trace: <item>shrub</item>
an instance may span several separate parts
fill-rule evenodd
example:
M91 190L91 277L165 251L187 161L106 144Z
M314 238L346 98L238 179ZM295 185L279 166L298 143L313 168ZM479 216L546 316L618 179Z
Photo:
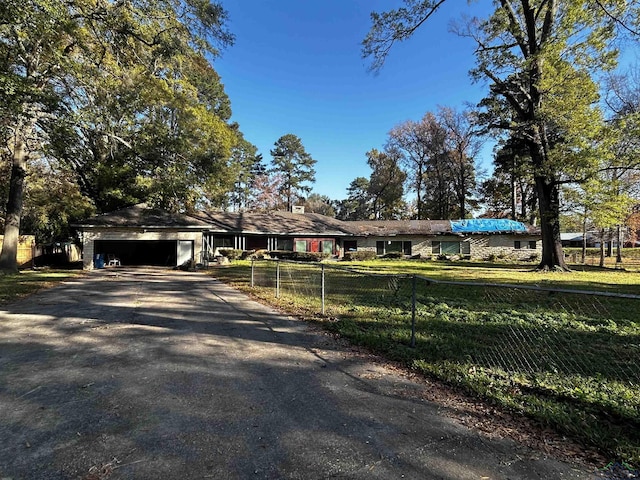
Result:
M251 255L251 258L276 258L282 260L287 260L305 262L319 262L331 256L331 254L319 252L301 252L277 250L271 251L265 251L263 250ZM259 257L256 255L262 255Z
M383 258L390 259L400 259L404 258L404 254L401 252L389 252L384 255Z
M259 249L261 250L254 250L246 251L242 252L242 259L246 259L247 258L256 260L260 260L267 259L271 258L269 253L268 251L264 249Z
M318 252L292 252L293 254L291 260L298 261L319 262L324 259L329 258L330 254Z
M372 260L376 258L376 254L374 251L366 250L359 251L345 252L343 259L345 261L363 261Z
M243 251L239 249L219 249L218 251L220 255L229 259L229 260L233 260L239 258L243 255Z
M292 259L295 252L287 250L273 250L268 252L268 254L271 258L284 259Z

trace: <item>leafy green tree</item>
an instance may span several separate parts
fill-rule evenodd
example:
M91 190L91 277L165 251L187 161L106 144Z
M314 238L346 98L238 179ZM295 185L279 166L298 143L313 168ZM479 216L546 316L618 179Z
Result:
M616 50L610 47L615 34L616 20L628 11L625 3L613 1L598 2L596 9L589 0L574 0L535 2L527 0L499 0L493 13L487 19L473 19L460 33L477 41L476 68L471 72L475 79L489 80L491 92L483 104L487 114L482 118L487 127L505 132L522 140L527 146L537 194L543 247L540 268L567 269L560 241L560 184L587 177L597 171L601 153L592 151L598 140L602 120L600 111L594 106L598 99L598 91L590 72L611 68L615 65ZM443 4L445 0L405 0L405 7L380 14L372 14L372 27L363 43L363 55L373 59L372 68L380 68L394 43L408 39Z
M282 178L282 183L280 192L288 212L292 210L294 202L303 197L303 195L310 192L312 188L307 184L315 182L315 171L314 166L317 162L306 151L300 138L292 134L286 134L278 139L274 144L274 148L270 152L272 156L272 173L278 173Z
M353 221L370 219L372 214L371 197L369 191L370 186L368 178L362 177L357 177L352 181L347 189L348 198L339 202L336 217L341 220L349 220Z
M26 183L25 202L22 220L23 228L35 236L38 243L49 243L59 240L69 240L73 238L73 233L69 224L89 217L95 213L95 208L88 198L82 195L75 181L73 173L68 170L52 170L50 166L41 162L36 162L30 165Z
M406 173L402 171L398 165L399 161L398 157L388 152L381 152L375 149L371 149L367 154L367 163L372 168L372 172L369 182L368 193L370 197L372 218L376 220L387 220L398 219L405 215L407 207L403 199L404 191L404 183L406 180Z
M0 271L17 271L16 256L28 163L55 153L72 164L75 160L73 147L80 148L78 139L87 140L85 146L94 149L93 156L99 171L115 158L111 150L116 145L133 151L132 143L118 133L136 131L136 126L130 124L140 115L150 123L154 114L166 122L174 119L162 109L138 110L122 117L104 105L116 102L126 111L127 99L140 98L136 105L148 100L159 100L151 104L174 108L183 94L186 99L181 117L194 126L204 118L203 124L223 130L219 116L226 106L220 102L209 112L202 111L209 108L192 101L194 89L201 95L207 95L206 64L200 83L190 84L175 66L180 64L180 57L201 58L205 55L216 56L218 47L232 42L232 37L224 28L226 14L219 4L198 0L189 0L177 3L167 0L116 2L93 2L86 0L6 0L0 7L0 112L3 146L11 165L5 224L5 240L0 258ZM211 153L201 146L210 138L210 133L176 136L176 130L164 129L175 138L196 139L195 160L203 165L212 159ZM130 160L115 160L117 170L130 179ZM215 158L232 144L225 134L219 143ZM88 186L93 180L78 167L78 177ZM185 167L174 162L174 172L185 173ZM178 159L177 154L169 152L162 161ZM126 153L134 160L146 153ZM159 88L145 88L152 84L165 90L159 95ZM176 146L167 141L162 146ZM111 93L112 81L117 88ZM193 68L196 60L187 63ZM198 76L191 72L190 79Z
M528 150L524 142L514 138L509 138L498 143L493 160L494 169L492 177L483 181L480 187L483 202L490 206L490 210L501 216L506 212L511 219L526 222L533 225L537 224L536 205L537 200L530 163L528 156Z
M574 204L583 220L583 235L586 235L587 225L590 224L600 232L600 267L604 266L605 251L604 245L615 236L614 231L631 215L633 206L636 202L623 188L620 181L610 177L597 179L593 178L583 183L575 190L571 194ZM583 244L583 262L585 254ZM619 263L622 258L618 258Z
M230 195L230 202L235 211L241 211L247 208L251 194L254 181L257 176L266 174L266 167L263 162L262 154L257 154L257 148L243 138L242 138L232 150L232 163L235 176L236 179L233 190Z
M322 195L315 193L313 193L307 197L304 204L305 208L305 212L312 213L316 213L327 216L331 217L335 217L336 215L332 200L326 195Z

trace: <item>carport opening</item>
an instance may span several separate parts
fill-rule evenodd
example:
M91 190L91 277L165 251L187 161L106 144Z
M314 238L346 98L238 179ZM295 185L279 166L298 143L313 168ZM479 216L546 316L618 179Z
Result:
M157 266L175 266L177 261L177 245L175 240L162 240L132 241L120 240L116 241L102 240L96 240L94 244L94 253L103 255L105 259L109 255L114 255L120 259L121 265L126 266L138 266L142 265Z

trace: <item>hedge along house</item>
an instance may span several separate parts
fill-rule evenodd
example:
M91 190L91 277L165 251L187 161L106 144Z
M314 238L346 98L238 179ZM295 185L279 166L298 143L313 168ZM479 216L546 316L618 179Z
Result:
M316 252L339 257L350 251L372 251L381 256L392 253L429 258L442 255L489 259L493 256L527 260L539 252L541 245L539 232L519 222L483 219L454 221L411 220L403 221L342 221L318 214L283 212L256 213L246 212L197 212L190 214L173 214L141 204L114 212L93 217L78 225L83 243L83 262L86 269L93 268L95 255L117 258L121 265L143 265L178 266L192 259L199 263L218 255L220 249Z
M393 221L363 221L347 222L354 226L356 238L345 241L345 251L364 250L375 251L378 256L399 252L404 255L425 257L454 256L483 259L506 258L517 260L530 260L540 255L541 249L540 233L537 228L528 226L520 222L503 219L470 219L468 220L415 220Z

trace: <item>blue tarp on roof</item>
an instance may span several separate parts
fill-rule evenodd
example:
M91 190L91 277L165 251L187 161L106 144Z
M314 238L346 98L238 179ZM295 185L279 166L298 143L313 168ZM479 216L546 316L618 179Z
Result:
M494 232L528 232L527 228L524 223L512 220L504 219L471 219L467 220L452 220L451 223L452 232L457 233L462 233L485 232L489 233Z

